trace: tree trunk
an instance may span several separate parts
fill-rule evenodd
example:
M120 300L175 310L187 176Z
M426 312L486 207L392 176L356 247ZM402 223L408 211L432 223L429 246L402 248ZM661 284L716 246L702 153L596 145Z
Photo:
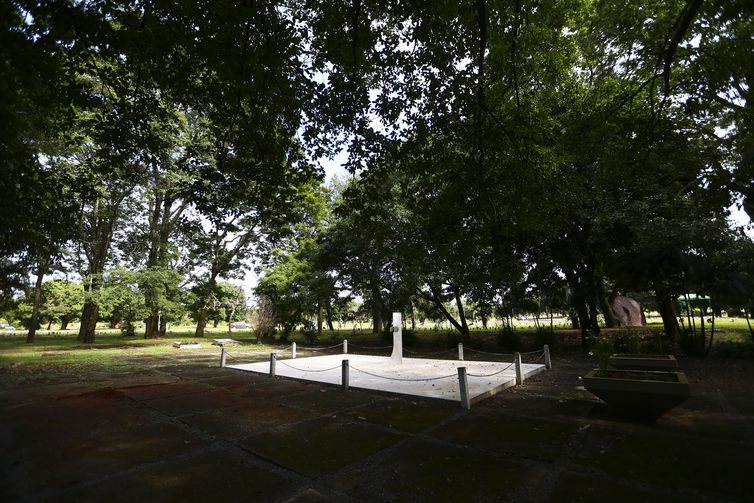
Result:
M328 328L331 332L334 332L332 307L329 301L325 303L326 309L326 320Z
M470 338L470 331L467 322L464 309L460 295L456 292L454 295L459 315L461 328L461 332L462 338L464 342L468 342Z
M159 337L165 337L166 334L167 322L166 318L163 316L160 321L159 332Z
M145 326L144 339L153 339L159 337L159 314L155 313L151 313L145 320ZM145 296L149 296L149 293L145 292Z
M51 326L53 322L53 320L51 317L48 322L47 331L49 332L51 330Z
M88 344L92 344L95 340L96 326L98 315L99 307L97 303L88 300L84 303L79 334L78 338L81 343Z
M680 336L680 328L678 324L678 314L675 307L675 304L670 294L664 293L659 293L656 297L659 312L662 318L664 331L670 340L677 340Z
M323 321L321 304L320 306L318 303L317 310L317 337L321 339L322 333Z
M216 285L216 280L218 273L213 265L213 269L211 272L210 278L207 283L202 306L203 306L200 310L198 319L197 320L197 327L194 336L197 337L204 337L204 334L207 322L207 312L210 300Z
M418 290L416 294L428 301L433 302L442 313L446 319L461 335L464 341L469 341L469 331L462 305L458 305L459 311L459 316L461 319L461 323L454 318L451 313L449 313L443 304L441 299L433 290L432 295L429 295L419 290ZM460 295L454 294L457 304L460 299Z
M40 261L38 265L37 276L33 292L33 300L32 315L28 333L27 334L26 343L34 343L37 329L39 322L39 313L41 301L41 289L44 275L47 268L47 260L44 261Z
M372 334L378 334L382 332L383 319L382 314L383 309L381 296L380 292L379 287L373 284L372 291Z
M603 291L598 292L600 307L605 319L605 324L606 328L616 328L618 325L613 309L605 295Z
M65 315L61 317L61 323L60 330L62 331L66 330L71 318L69 316L65 316Z
M204 337L205 330L207 321L206 316L206 308L201 308L197 321L197 325L194 336L198 338Z

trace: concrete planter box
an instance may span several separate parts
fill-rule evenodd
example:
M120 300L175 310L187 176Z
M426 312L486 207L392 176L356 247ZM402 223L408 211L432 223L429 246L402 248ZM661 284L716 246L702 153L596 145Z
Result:
M678 369L678 363L676 359L673 355L651 355L629 354L617 354L610 357L609 363L611 367L619 369L651 370L664 371L674 371Z
M622 416L636 419L649 420L655 420L690 397L689 385L684 373L679 371L657 371L614 369L599 370L595 369L588 373L583 379L584 387L609 405L611 409Z

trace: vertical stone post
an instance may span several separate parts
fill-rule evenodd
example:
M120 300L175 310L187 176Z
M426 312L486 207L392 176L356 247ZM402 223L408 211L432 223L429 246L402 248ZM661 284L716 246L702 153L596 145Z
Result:
M458 370L459 383L460 395L461 407L469 411L470 407L470 400L468 388L468 380L466 372L466 367L460 367L456 370Z
M544 345L544 353L545 365L546 369L552 369L551 357L550 354L549 345Z
M276 373L276 353L271 353L270 356L270 369L269 371L270 377L275 377Z
M516 384L519 385L523 383L523 378L521 366L522 365L521 358L521 353L516 351L515 356L515 366L516 380Z
M296 359L297 353L297 346L295 342L293 342L291 346L291 351L292 359Z
M343 342L343 352L344 354L348 354L348 343L347 339L344 339Z
M402 346L402 324L401 313L394 312L392 316L393 347L392 353L390 359L392 364L401 364L403 355Z
M226 359L227 355L226 350L224 347L221 347L220 360L220 367L222 368L226 366Z
M458 343L458 358L461 362L462 361L464 360L463 343Z
M342 388L345 392L349 390L349 360L345 359L347 360L342 360Z

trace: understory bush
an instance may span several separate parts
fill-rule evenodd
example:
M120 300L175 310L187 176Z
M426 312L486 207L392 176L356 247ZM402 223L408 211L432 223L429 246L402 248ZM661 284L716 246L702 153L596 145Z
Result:
M516 332L515 332L511 326L504 326L498 334L496 338L497 344L504 349L512 351L515 351L520 349L522 345L521 336Z
M541 348L545 345L549 345L550 349L555 348L557 340L554 332L552 328L548 326L539 326L534 335L534 344L536 348Z
M613 335L614 339L613 343L615 352L620 353L637 354L641 353L642 340L639 333L635 330L627 328L621 328Z

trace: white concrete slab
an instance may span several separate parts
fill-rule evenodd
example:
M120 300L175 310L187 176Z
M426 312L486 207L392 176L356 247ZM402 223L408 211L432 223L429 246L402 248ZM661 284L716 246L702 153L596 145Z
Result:
M394 364L389 357L351 354L338 354L325 356L291 359L276 359L276 375L309 381L340 385L342 377L341 369L342 361L349 360L350 372L349 386L353 388L456 401L460 401L460 393L457 367L467 367L470 400L473 404L515 384L515 367L512 363L403 358L401 364ZM226 368L269 374L269 361L255 363L230 365ZM545 366L538 364L522 364L522 372L524 379L545 370Z

